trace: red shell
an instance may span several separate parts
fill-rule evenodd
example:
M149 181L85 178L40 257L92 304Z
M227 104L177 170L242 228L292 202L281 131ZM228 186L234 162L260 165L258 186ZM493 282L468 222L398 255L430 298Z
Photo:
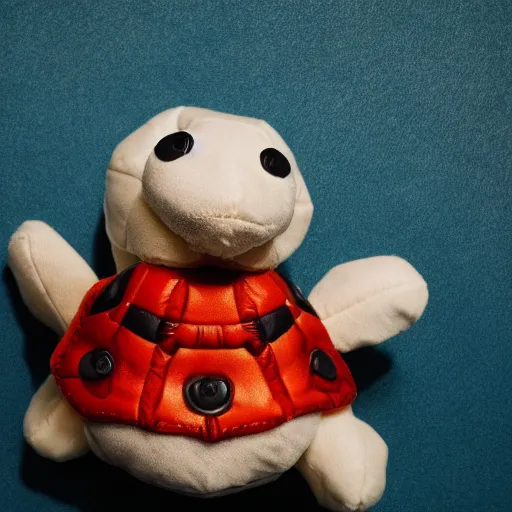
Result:
M255 273L234 272L220 269L173 269L141 263L134 268L117 305L105 311L91 314L91 308L115 276L97 282L87 294L69 328L51 357L51 369L62 392L74 409L88 420L129 424L160 433L185 435L212 441L265 431L301 415L342 407L352 402L356 394L355 384L346 365L334 347L322 322L299 301L286 282L274 271ZM234 386L231 407L225 412L216 416L199 414L187 406L183 390L187 380L200 375L219 376L228 380ZM148 341L121 324L130 305L140 308L162 319L157 341ZM109 351L114 361L114 369L107 377L94 381L81 378L79 368L82 357L91 350L99 348ZM264 343L258 329L258 320L285 305L293 316L289 329L272 342ZM318 349L327 354L337 370L333 381L323 378L311 370L311 354Z

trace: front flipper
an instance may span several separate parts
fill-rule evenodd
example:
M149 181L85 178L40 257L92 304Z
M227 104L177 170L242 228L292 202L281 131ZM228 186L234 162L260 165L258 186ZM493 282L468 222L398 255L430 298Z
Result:
M346 352L368 345L375 345L407 329L419 319L426 306L428 298L427 286L421 275L405 260L392 256L381 256L357 260L337 266L330 270L314 288L309 296L309 300L318 313L329 333L334 344L339 351Z
M323 415L321 422L313 442L298 462L297 467L309 484L319 503L330 510L341 512L358 512L365 511L379 500L385 488L388 451L386 445L376 431L353 415L352 408L348 406L342 410Z
M97 280L95 273L76 251L51 227L41 221L25 221L12 236L8 249L8 264L17 282L22 297L29 310L42 322L61 335L66 331L85 294Z
M87 264L63 238L49 226L40 221L27 221L19 228L11 239L8 251L8 262L19 287L22 298L29 309L39 320L53 329L60 335L64 333L75 314L86 292L97 281L97 277ZM83 421L62 396L57 386L54 378L50 375L33 397L24 419L24 435L28 443L41 455L57 461L63 461L78 457L88 450Z

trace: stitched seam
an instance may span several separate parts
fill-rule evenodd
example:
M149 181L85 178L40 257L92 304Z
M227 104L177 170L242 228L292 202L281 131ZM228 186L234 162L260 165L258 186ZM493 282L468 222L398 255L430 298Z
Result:
M274 255L274 266L278 266L280 262L281 256L280 258L279 252L274 241L276 239L272 240L271 249L273 251Z
M236 292L241 290L239 290L240 287L244 288L246 284L246 279L244 278L241 282L238 280L230 285L232 289L235 305L238 317L238 324L243 324L241 316L239 301L239 294Z
M137 424L140 424L140 415L141 403L145 395L145 390L148 394L148 385L152 376L157 374L153 371L154 364L153 360L157 351L162 349L157 345L156 345L152 352L150 363L143 385L139 398L137 405L136 416L136 420ZM152 401L151 416L154 422L155 414L162 397L164 385L162 381L161 384L160 389L158 393L158 399ZM171 359L170 357L166 362L165 379L167 379L168 370Z
M59 391L59 396L55 397L52 401L54 402L54 404L50 411L47 415L45 419L45 423L49 424L52 417L55 413L62 400L64 400L64 398L60 392L60 389ZM45 429L45 425L40 425L37 429L33 430L30 435L30 438L34 439L35 438L39 435L39 433Z
M128 242L128 228L127 230L128 221L136 205L137 200L135 199L128 210L126 216L122 219L123 229L124 248L121 247L119 248L127 252ZM108 167L107 172L110 171L118 173L124 176L127 176L135 179L140 182L142 187L142 180L139 178L133 175L112 167ZM109 224L107 221L106 226L106 230L110 240L114 237L110 236ZM106 198L105 196L104 205L104 209L106 214ZM118 247L120 247L116 244L113 244Z
M322 495L322 502L326 502L327 491L327 487L325 482L325 478L323 474L322 473L317 471L313 466L313 465L306 460L306 464L310 469L317 477L319 481L321 489Z
M28 244L29 248L29 254L31 262L35 271L40 284L49 300L51 305L57 314L61 321L63 325L65 331L67 327L67 324L59 310L57 308L41 278L39 273L39 269L38 269L33 256L31 242L29 237L27 237Z
M141 182L142 180L138 177L116 168L112 167L108 167L106 171L110 171L118 173L132 178L137 180Z
M287 294L294 296L293 295L284 280L279 274L277 271L269 271L268 275L276 285L282 293L286 301L288 301ZM296 305L296 301L294 301L295 306Z

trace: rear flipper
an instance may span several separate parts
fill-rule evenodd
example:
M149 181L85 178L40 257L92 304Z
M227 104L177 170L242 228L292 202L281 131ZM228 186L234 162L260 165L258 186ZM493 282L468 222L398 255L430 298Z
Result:
M299 461L297 467L309 484L319 503L330 510L342 512L358 512L365 511L379 500L385 488L388 451L387 446L374 429L354 416L350 406L340 411L326 414L323 417L313 442Z

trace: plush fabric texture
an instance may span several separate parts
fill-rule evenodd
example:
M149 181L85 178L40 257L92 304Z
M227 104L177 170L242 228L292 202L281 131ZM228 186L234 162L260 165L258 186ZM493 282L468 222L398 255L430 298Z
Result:
M42 219L54 227L103 278L113 273L101 217L105 167L115 145L153 115L173 105L202 105L209 109L262 118L278 129L294 152L315 204L315 214L305 242L282 269L308 293L331 268L346 262L380 254L398 254L410 262L429 281L430 305L416 327L382 345L351 353L349 362L361 389L353 411L379 432L389 445L388 486L374 512L422 512L426 509L508 512L512 493L510 445L512 405L509 399L512 362L508 342L512 328L510 274L511 234L510 161L511 10L508 2L444 1L294 2L255 0L220 2L48 2L4 2L0 19L4 41L1 81L3 94L0 140L2 198L0 232L4 251L13 232L27 219ZM1 505L4 510L61 512L127 509L195 508L197 500L158 490L90 456L60 465L41 457L23 442L21 424L34 392L47 377L49 356L58 338L35 319L23 303L10 270L6 270L0 291L3 365L0 375ZM270 485L218 500L217 505L226 510L245 509L247 504L320 510L307 484L294 469Z
M8 264L16 279L23 299L37 318L61 335L65 332L85 294L97 280L96 275L79 255L62 237L45 223L38 221L27 221L13 234L8 247Z
M91 448L101 459L126 470L138 478L158 486L184 493L196 495L206 495L220 491L233 493L247 485L263 483L292 467L310 444L317 431L321 416L313 414L286 423L270 431L208 444L193 438L182 436L164 436L125 425L106 425L102 423L92 423L87 425L86 432Z
M307 479L320 504L331 510L354 511L363 511L379 500L384 491L386 480L386 467L388 455L388 449L385 443L372 427L353 416L352 407L347 407L343 411L325 415L313 442L298 463L298 468Z
M153 150L148 156L142 179L142 195L152 209L170 230L183 238L192 250L217 257L232 258L272 240L287 229L293 216L296 196L296 185L293 173L283 178L271 175L261 166L260 155L265 149L277 146L292 159L291 151L285 146L272 138L262 122L261 127L236 116L227 118L197 109L183 109L178 119L177 128L193 135L194 143L190 153L170 162L160 160ZM185 114L191 111L188 120L184 120Z
M23 422L23 433L26 440L41 456L60 462L64 462L83 455L89 451L89 445L85 436L83 420L63 397L54 377L50 375L34 395L30 403Z
M392 256L380 256L347 262L332 269L315 285L308 298L321 317L337 349L342 352L347 352L361 347L374 345L392 337L409 328L422 315L428 300L428 288L422 276L407 262L400 258Z
M299 307L286 283L273 271L250 273L211 268L178 270L141 263L124 272L96 283L87 293L68 330L59 343L51 357L51 370L62 393L77 412L89 421L127 424L162 434L190 436L208 443L270 430L299 416L336 409L350 404L356 396L356 388L350 373L319 318ZM224 379L228 393L222 414L202 413L185 393L189 381L200 376ZM97 374L92 356L99 351L108 360L108 374ZM278 320L284 312L285 321Z

